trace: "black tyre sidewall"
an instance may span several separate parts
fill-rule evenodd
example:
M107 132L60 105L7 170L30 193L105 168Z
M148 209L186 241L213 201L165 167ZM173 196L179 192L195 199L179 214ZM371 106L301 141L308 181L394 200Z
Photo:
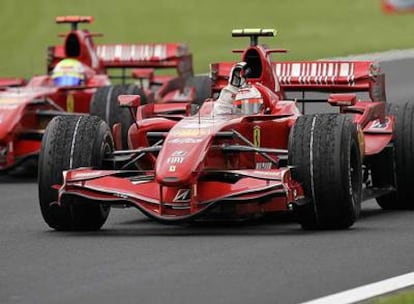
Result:
M392 142L394 146L394 164L395 170L394 175L396 179L396 191L386 195L377 198L378 204L384 209L390 210L397 209L414 209L414 195L412 189L412 182L414 179L414 104L411 102L406 102L401 104L387 104L387 110L388 114L393 115L395 119L393 138Z
M303 186L307 203L300 207L295 208L298 219L304 229L340 229L347 228L353 224L359 215L361 201L362 181L361 156L356 127L349 116L334 114L316 114L299 117L291 131L289 139L289 164L293 166L292 171L292 177L300 182ZM352 178L350 176L350 165L354 167ZM313 147L312 154L309 148ZM350 184L353 179L353 185Z
M78 197L65 197L64 205L50 204L57 201L57 190L51 186L62 184L62 171L79 167L101 167L105 148L107 153L113 150L113 142L111 133L107 125L97 117L79 116L70 117L57 117L52 120L47 128L43 139L39 162L39 173L38 177L39 187L39 201L43 218L50 227L59 230L95 230L100 228L106 220L109 213L109 208L104 207L100 204L84 203L85 199Z

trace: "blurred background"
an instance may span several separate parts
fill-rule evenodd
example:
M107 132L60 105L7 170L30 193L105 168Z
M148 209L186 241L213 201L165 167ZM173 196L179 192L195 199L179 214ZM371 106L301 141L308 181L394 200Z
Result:
M253 1L233 0L182 0L178 1L164 0L33 0L0 0L0 44L0 76L21 76L28 77L46 72L46 46L61 44L61 39L56 36L67 31L70 26L55 24L55 17L59 15L91 15L96 19L92 25L80 25L88 28L93 32L103 33L104 37L95 39L95 43L171 42L187 42L194 55L195 72L208 72L208 63L225 60L237 60L239 55L231 53L231 49L245 47L249 41L245 38L231 38L231 29L252 27L273 28L278 30L277 38L266 38L262 40L272 47L287 48L290 53L274 55L274 60L303 59L314 59L395 49L414 48L414 14L385 14L381 8L381 0L257 0Z

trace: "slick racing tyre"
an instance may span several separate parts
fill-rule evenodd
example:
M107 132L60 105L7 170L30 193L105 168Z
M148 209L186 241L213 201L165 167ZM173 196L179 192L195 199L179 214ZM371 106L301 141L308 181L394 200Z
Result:
M59 230L98 230L105 222L111 208L100 204L92 203L81 197L71 196L65 197L64 204L57 205L58 191L51 186L62 185L62 174L64 170L80 167L93 167L102 168L103 157L113 151L113 141L110 129L104 121L97 117L91 116L65 116L54 118L49 124L43 137L39 160L38 182L40 209L45 222L52 228Z
M128 149L128 131L133 122L133 119L130 113L129 109L120 107L118 103L118 95L141 95L141 104L146 104L146 98L142 90L135 85L131 84L129 85L115 85L98 88L92 99L90 107L90 114L102 118L109 126L112 130L113 125L119 122L121 123L122 139L122 149Z
M412 184L414 180L414 104L409 102L401 104L387 104L388 114L393 115L395 120L393 139L394 153L394 175L396 179L396 191L377 198L378 204L384 209L414 209L414 194Z
M196 88L195 89L195 99L194 103L201 106L206 99L211 97L211 92L212 84L211 79L207 76L201 75L197 75L188 79L187 84L187 86Z
M292 178L300 182L305 194L305 201L293 209L300 223L304 229L344 229L350 227L357 219L360 211L362 188L362 168L360 148L358 140L357 128L350 117L338 114L314 114L299 117L291 130L289 138L289 164L292 168Z

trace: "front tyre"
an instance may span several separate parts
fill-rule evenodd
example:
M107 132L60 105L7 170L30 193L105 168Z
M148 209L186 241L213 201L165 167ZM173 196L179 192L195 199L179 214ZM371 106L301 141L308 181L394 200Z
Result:
M84 199L79 197L67 197L65 204L57 205L57 199L58 191L51 186L62 184L62 174L64 170L80 167L92 167L101 168L104 157L113 151L114 147L112 136L108 125L98 117L90 116L64 116L54 118L47 127L42 141L42 146L39 157L39 165L38 180L40 209L45 222L52 228L58 230L98 230L105 222L109 214L110 208L101 204L88 202Z
M337 114L317 114L313 115L305 115L298 118L290 133L289 142L289 163L292 167L292 177L301 183L306 197L306 204L295 207L295 212L301 225L305 229L344 229L350 227L358 218L360 210L362 187L362 172L361 155L356 126L350 117Z

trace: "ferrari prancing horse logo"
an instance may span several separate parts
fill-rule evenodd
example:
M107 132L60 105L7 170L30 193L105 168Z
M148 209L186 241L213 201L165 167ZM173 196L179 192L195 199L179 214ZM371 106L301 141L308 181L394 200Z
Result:
M253 143L255 147L260 147L261 139L261 133L260 128L261 130L260 126L254 126L253 129Z

